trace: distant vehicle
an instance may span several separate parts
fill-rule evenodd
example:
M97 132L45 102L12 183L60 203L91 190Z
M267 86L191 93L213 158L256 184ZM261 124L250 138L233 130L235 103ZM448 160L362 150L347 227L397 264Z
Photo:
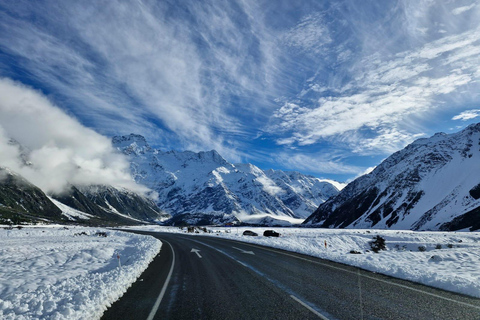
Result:
M263 235L266 237L279 237L280 235L279 233L273 230L266 230Z
M243 235L246 236L258 236L258 234L252 231L248 230L247 230L243 232Z

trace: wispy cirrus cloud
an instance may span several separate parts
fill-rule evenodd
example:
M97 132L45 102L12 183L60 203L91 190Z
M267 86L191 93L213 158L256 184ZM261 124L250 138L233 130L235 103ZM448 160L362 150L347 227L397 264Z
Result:
M283 43L288 46L293 47L309 54L320 54L325 45L332 42L332 38L330 36L330 32L324 21L323 13L312 13L303 18L300 22L283 34L281 39Z
M397 150L423 134L431 134L426 120L435 121L437 112L452 118L450 107L458 113L478 100L480 72L480 41L478 25L480 8L475 1L445 2L424 0L372 1L341 0L337 1L274 1L234 0L225 2L210 0L147 1L53 1L0 1L0 75L28 84L45 92L51 100L85 125L104 135L139 133L145 135L151 144L168 149L217 150L230 161L253 161L264 168L282 163L286 168L311 172L356 174L390 152ZM351 156L337 157L335 147Z
M339 155L331 155L323 153L307 154L292 152L290 153L282 153L275 156L275 160L277 163L281 163L287 168L291 170L300 170L308 172L328 174L357 174L364 171L364 168L344 163Z
M473 3L473 4L465 6L455 8L452 12L454 15L458 15L470 10L473 8L477 6L477 4Z
M477 27L457 34L442 36L434 40L427 41L415 48L390 54L376 54L364 56L351 62L349 74L340 85L330 86L326 83L308 84L309 89L302 91L297 99L287 100L275 113L270 130L284 134L276 140L279 145L306 147L324 141L337 141L350 148L352 152L361 154L380 153L387 154L399 149L424 133L418 129L412 132L409 122L416 121L441 108L444 102L467 86L478 88L480 56L480 29ZM309 92L320 98L313 100L302 99Z
M464 111L457 115L453 117L452 116L452 120L460 120L465 121L477 118L478 117L480 117L480 109L474 109L470 110Z
M187 1L173 5L161 2L137 1L133 2L111 1L100 4L94 1L78 2L68 1L64 2L48 1L41 3L19 1L15 3L0 3L0 48L16 59L17 68L23 68L38 82L49 89L59 102L65 101L71 112L104 134L140 132L170 148L174 147L197 150L214 148L231 158L238 158L235 142L228 138L230 132L235 133L249 131L241 115L250 113L231 103L232 96L248 96L261 102L270 90L266 75L274 58L267 41L261 41L265 34L261 24L255 24L249 15L253 6L247 2L224 3ZM256 104L254 112L261 113L264 104ZM0 68L8 77L10 64Z

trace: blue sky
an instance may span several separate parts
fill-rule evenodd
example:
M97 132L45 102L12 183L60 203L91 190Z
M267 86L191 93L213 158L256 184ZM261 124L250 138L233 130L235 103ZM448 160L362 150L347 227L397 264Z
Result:
M165 150L216 150L231 162L250 162L262 168L294 170L340 181L354 178L415 139L439 132L455 132L479 119L480 113L480 5L475 1L320 1L314 0L290 1L204 1L190 0L154 1L16 1L0 0L0 78L12 80L41 92L56 106L85 126L107 137L132 133L143 134L152 145Z

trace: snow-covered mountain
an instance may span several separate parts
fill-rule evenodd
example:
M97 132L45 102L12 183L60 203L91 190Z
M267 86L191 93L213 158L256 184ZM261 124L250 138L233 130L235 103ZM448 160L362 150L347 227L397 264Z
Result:
M451 134L438 133L430 138L419 139L402 150L395 153L384 161L369 174L358 178L346 186L340 193L321 204L318 208L304 223L311 226L346 228L382 228L424 230L455 230L468 228L475 230L480 228L480 123L468 127L459 133Z
M227 218L252 223L287 221L299 223L328 198L338 193L338 189L331 183L295 172L272 171L264 171L251 164L232 164L228 162L214 150L196 153L189 151L180 152L174 151L164 152L150 147L143 136L133 134L126 136L113 137L113 146L129 157L131 165L131 173L137 183L143 184L158 193L158 206L165 212L178 217L194 216L196 220L208 221L211 216L212 221L219 220L223 221Z
M45 193L19 174L8 168L0 167L0 218L11 217L20 221L36 221L40 219L46 219L56 223L66 220L93 225L100 225L133 224L143 222L155 222L164 220L171 217L162 212L150 198L123 188L100 184L76 186L71 185L65 190L55 193ZM30 150L11 138L8 145L15 146L19 150L18 162L34 170L34 165L30 159Z
M123 188L116 188L111 186L99 185L91 185L79 187L72 186L67 190L60 194L52 195L52 198L71 208L87 214L87 215L74 216L75 220L95 220L93 218L116 223L129 223L142 221L147 222L154 222L164 220L170 217L170 216L160 212L153 200Z

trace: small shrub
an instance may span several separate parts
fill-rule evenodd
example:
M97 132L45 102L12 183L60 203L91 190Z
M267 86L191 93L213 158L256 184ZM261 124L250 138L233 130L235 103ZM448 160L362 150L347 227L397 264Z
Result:
M374 239L369 243L372 250L373 251L376 253L377 253L381 250L386 250L385 239L382 237L378 235L372 238Z
M94 235L101 237L107 237L107 233L105 232L98 232Z
M418 251L423 252L427 251L427 248L424 246L419 246L418 249Z
M361 252L353 250L352 250L348 253L353 254L361 254Z
M437 244L435 248L435 249L439 250L437 249L442 249L442 245L441 244Z
M449 244L451 243L447 244L448 249L449 248L453 248L453 244Z

